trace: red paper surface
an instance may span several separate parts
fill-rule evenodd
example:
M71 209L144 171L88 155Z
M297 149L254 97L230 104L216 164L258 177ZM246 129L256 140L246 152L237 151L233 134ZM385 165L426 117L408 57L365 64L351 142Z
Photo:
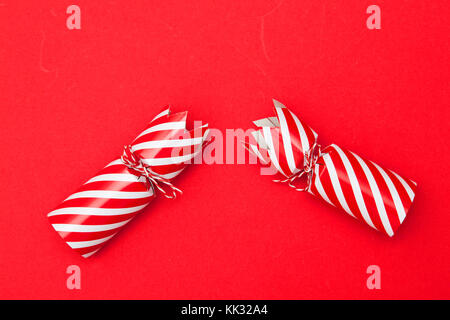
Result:
M449 67L448 63L449 5L443 1L280 1L141 1L75 2L81 9L81 30L66 29L66 9L72 2L54 0L34 2L0 0L0 136L3 155L0 159L1 176L0 255L0 298L61 298L238 299L367 298L450 298L448 180ZM282 102L319 133L321 144L336 143L418 182L417 196L405 222L392 239L376 232L308 194L293 192L290 188L272 182L272 177L260 176L258 165L192 165L175 182L185 193L174 201L159 198L95 256L85 260L69 249L49 225L46 214L110 160L120 155L123 145L129 143L165 103L171 103L177 111L188 109L192 119L202 119L218 130L252 127L251 121L272 114L272 97ZM368 30L366 8L372 3L381 6L382 30ZM73 264L81 266L81 290L66 289L66 267ZM381 267L381 290L368 290L366 269L370 264Z

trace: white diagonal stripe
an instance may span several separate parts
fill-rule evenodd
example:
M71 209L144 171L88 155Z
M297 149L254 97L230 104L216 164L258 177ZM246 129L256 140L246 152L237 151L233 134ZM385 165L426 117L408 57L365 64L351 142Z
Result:
M85 184L102 181L112 181L131 182L139 182L138 177L132 174L103 174L94 177L87 181Z
M105 242L114 236L116 234L114 234L107 237L99 239L87 241L68 241L67 243L70 247L74 249L90 247L96 245L100 244Z
M137 144L132 146L133 151L141 150L146 149L159 148L178 147L182 147L200 144L201 143L203 142L203 137L198 137L196 138L179 139L169 140L162 140L150 141Z
M121 159L117 159L113 161L106 165L105 167L107 167L115 165L123 165L123 161L122 163Z
M411 201L412 202L414 198L415 194L413 190L412 190L408 184L401 176L394 172L390 170L390 172L394 174L403 186L405 189Z
M159 176L165 179L169 179L168 180L172 179L181 173L184 169L185 168L183 168L179 170L171 173L163 174L156 174Z
M140 134L136 137L136 139L146 134L154 132L168 130L185 129L186 123L185 121L177 121L173 122L168 122L159 124L151 127L145 130Z
M326 201L333 206L335 206L329 199L322 185L320 180L319 169L319 165L316 164L315 169L314 167L315 173L315 186L319 193L322 198Z
M176 164L180 164L190 160L195 157L195 156L200 151L196 151L196 152L189 154L181 156L177 156L165 158L154 158L142 159L142 160L146 165L153 166L158 166Z
M302 146L303 152L304 153L308 152L310 147L309 144L308 138L305 130L299 119L298 119L296 115L291 112L290 111L291 116L292 116L297 127L299 133Z
M331 158L329 154L324 154L323 158L325 162L332 184L334 190L339 202L345 211L350 215L354 217L356 217L354 215L349 208L342 190L340 184L335 167Z
M65 232L95 232L112 230L120 227L124 225L130 221L132 219L128 219L128 220L121 222L112 224L96 225L88 225L66 224L52 224L52 225L56 231Z
M296 172L296 168L294 156L293 154L291 142L289 129L288 128L286 119L283 113L282 108L279 108L275 107L278 116L284 147L286 157L289 168L292 174Z
M152 121L153 121L161 117L169 114L170 108L168 108L166 109L153 118Z
M400 221L401 224L406 216L406 214L404 208L397 190L392 181L385 171L379 166L375 163L371 162L378 170L381 174L387 185L394 202L395 207Z
M75 193L71 195L63 201L79 198L95 198L116 199L140 199L150 197L152 194L146 191L142 192L133 192L121 191L99 190L90 190L86 191L83 191Z
M70 207L57 209L49 213L48 217L60 215L76 214L81 215L104 216L115 216L133 213L138 211L144 208L148 204L144 204L139 206L127 208L106 208L84 207Z
M360 186L353 168L349 160L343 151L338 146L333 144L332 146L338 153L343 163L348 175L358 207L366 223L373 228L378 229L374 225L367 210L361 190Z
M366 163L356 154L352 152L355 157L361 166L365 174L370 186L375 202L381 221L386 232L389 236L393 236L393 231L388 218L381 194L375 179L372 174Z
M97 251L101 249L99 248L93 251L82 255L82 257L87 258L91 256L97 252Z

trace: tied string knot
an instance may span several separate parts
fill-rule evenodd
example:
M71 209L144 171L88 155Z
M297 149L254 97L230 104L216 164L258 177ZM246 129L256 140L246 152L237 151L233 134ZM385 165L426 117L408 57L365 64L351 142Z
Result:
M304 152L304 164L302 169L296 172L287 178L283 180L273 180L274 182L281 183L288 183L289 186L297 191L308 191L311 185L313 176L314 169L317 162L323 155L321 151L321 147L315 141L313 145L307 152ZM305 174L307 178L305 187L297 187L294 183L297 179L301 178Z
M155 187L167 198L171 199L175 199L178 191L182 195L182 191L176 187L168 180L155 173L151 172L149 166L145 164L142 159L133 152L131 147L130 145L124 146L124 150L122 155L121 160L128 168L139 174L137 178L144 177L147 185L148 190L152 189L155 194ZM165 188L169 189L166 192Z

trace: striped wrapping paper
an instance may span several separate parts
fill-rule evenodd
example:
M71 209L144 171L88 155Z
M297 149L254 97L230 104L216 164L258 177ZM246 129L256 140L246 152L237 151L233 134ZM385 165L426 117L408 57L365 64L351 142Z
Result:
M277 181L287 182L292 187L300 191L306 191L345 211L351 216L365 223L371 227L392 237L397 229L404 220L413 201L415 195L416 183L357 155L352 152L333 144L324 148L317 145L317 134L288 109L278 101L274 100L276 116L253 122L260 128L253 133L256 143L248 145L250 151L254 153L265 163L273 165L276 169L286 179ZM301 176L306 176L306 184L304 188L298 188L295 180Z
M102 247L132 219L139 213L155 198L158 188L148 182L144 176L126 166L121 158L110 163L95 176L82 185L78 190L67 198L54 210L48 214L48 219L53 227L70 247L86 258L92 255ZM165 107L149 124L147 128L140 134L136 138L130 146L133 153L140 158L153 176L161 177L165 181L169 182L181 173L189 162L200 152L208 136L208 126L204 125L186 132L186 125L187 111L170 115L170 107ZM161 186L163 190L167 189L167 184Z

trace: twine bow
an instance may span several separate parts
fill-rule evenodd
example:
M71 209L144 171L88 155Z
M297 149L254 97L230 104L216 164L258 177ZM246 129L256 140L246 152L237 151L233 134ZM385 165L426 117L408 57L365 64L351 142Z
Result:
M155 187L160 191L161 191L166 198L172 199L176 198L176 192L182 193L182 191L173 185L169 180L162 177L155 173L151 172L149 166L145 165L140 157L135 154L132 150L130 145L124 146L124 150L121 159L125 166L139 174L139 178L143 176L146 180L148 190L151 188L155 194ZM168 189L167 191L163 188L165 187Z
M313 145L307 152L304 153L304 162L303 169L293 174L289 177L283 180L273 180L274 182L281 183L288 183L289 186L297 191L308 191L311 185L312 181L313 173L315 166L317 162L323 155L321 151L321 147L315 141ZM302 188L298 187L292 183L296 180L300 178L304 175L308 176L307 178L306 186Z

